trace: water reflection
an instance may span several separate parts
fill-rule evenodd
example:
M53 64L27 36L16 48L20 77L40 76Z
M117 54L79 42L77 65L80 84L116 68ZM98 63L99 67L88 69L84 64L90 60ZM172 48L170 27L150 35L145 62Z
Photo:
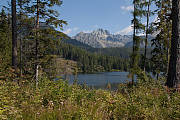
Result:
M110 87L112 89L116 89L120 83L125 83L131 81L131 79L126 76L130 73L126 72L101 72L103 73L89 74L78 74L77 77L77 84L84 85L85 85L92 88L99 89L106 89ZM73 84L75 79L73 78L76 78L72 75L70 75L68 79L69 79L69 84Z
M124 83L132 82L131 81L131 79L127 77L129 73L130 72L100 72L102 73L90 74L78 74L77 76L71 75L66 76L66 79L64 75L64 79L68 80L69 84L72 84L76 82L78 84L83 86L87 86L91 88L98 89L107 89L116 90L118 88L119 84ZM152 73L150 73L150 76L155 79L155 76L152 75ZM136 78L135 76L135 80L136 82Z

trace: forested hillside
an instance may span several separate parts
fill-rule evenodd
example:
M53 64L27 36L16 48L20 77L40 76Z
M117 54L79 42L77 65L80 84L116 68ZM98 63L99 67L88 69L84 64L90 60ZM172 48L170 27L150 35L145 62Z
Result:
M88 45L78 41L75 39L71 39L69 38L62 41L64 43L71 44L71 45L79 47L84 49L89 52L94 53L105 55L111 56L115 56L123 58L129 58L131 53L132 53L132 49L130 48L121 47L111 48L94 48Z
M94 48L77 40L75 39L71 39L70 37L66 37L68 38L62 40L62 43L72 44L71 45L79 47L84 49L89 52L94 53L105 55L110 56L116 56L122 58L130 58L130 56L132 53L132 48L130 47L118 47L102 48ZM148 53L147 53L149 58L151 58L151 50L154 48L149 47L148 49ZM141 49L140 51L142 54L144 50L142 46L140 49ZM131 43L132 45L132 40Z
M79 71L83 72L88 73L86 72L93 73L91 72L102 71L112 71L113 69L122 71L126 71L128 70L130 66L129 62L132 52L132 48L123 47L117 48L94 48L89 46L74 39L72 39L68 38L68 39L62 41L60 48L61 53L64 58L80 62L79 67L82 69ZM147 67L147 71L153 71L152 63L150 60L149 62L146 67ZM152 57L151 52L153 48L148 48L147 51L147 57L150 58ZM99 65L100 65L99 70L97 69L93 70L93 64L96 69L96 65ZM143 54L144 50L143 48L140 48L139 54ZM143 67L143 62L140 62L139 61L139 66ZM141 55L141 61L142 61L143 57L143 55ZM88 69L83 69L84 67L88 68L86 67L89 66ZM96 62L97 59L100 62ZM84 56L87 58L85 58L81 57ZM163 69L159 69L162 71L163 71ZM87 56L92 56L90 57Z
M78 62L79 72L91 73L94 72L112 71L116 70L117 71L127 71L129 68L129 59L128 57L126 58L115 56L108 56L104 54L96 53L97 52L92 53L78 47L71 45L63 43L58 47L57 55L64 58L71 60L77 61Z

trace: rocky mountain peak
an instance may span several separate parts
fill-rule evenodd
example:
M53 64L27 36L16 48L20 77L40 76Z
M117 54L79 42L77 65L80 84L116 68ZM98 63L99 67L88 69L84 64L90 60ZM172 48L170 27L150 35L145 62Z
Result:
M113 47L117 47L132 46L133 36L131 35L127 35L113 34L109 34L111 33L107 30L101 29L97 29L90 33L86 33L82 32L79 33L75 36L71 38L78 40L76 41L78 41L88 45L95 48L102 48ZM153 37L148 36L151 38Z
M111 33L107 30L106 30L99 28L99 29L92 31L94 32L89 33L85 33L81 32L76 35L77 36L72 37L72 38L77 40L92 47L97 48L116 47L121 47L125 46L125 44L131 41L132 41L132 37L128 38L120 35L116 35L110 34Z
M84 33L85 32L81 32L76 35L83 35Z
M93 31L92 34L99 35L110 35L110 32L107 30L105 30L101 28L98 29Z

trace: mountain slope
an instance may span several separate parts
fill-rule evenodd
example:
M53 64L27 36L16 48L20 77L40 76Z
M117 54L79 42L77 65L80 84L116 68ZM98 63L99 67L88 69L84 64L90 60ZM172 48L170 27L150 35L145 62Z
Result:
M125 44L131 41L132 41L132 37L131 35L127 35L123 36L119 34L116 35L110 34L107 30L99 29L94 31L90 33L88 33L80 32L80 33L73 37L72 38L77 40L83 43L93 47L96 48L100 48L117 47L121 47L125 46Z
M81 48L87 49L91 49L92 47L77 40L75 39L71 39L70 37L67 39L62 40L63 44L64 43L70 44Z
M94 48L104 48L121 47L132 47L133 37L132 35L125 35L115 34L111 34L109 31L101 29L98 29L90 33L86 33L82 32L78 33L77 35L72 37L72 39L76 39L76 40L88 45ZM154 37L150 36L149 36L149 41ZM141 47L145 46L144 45L142 42ZM144 36L141 37L144 38Z

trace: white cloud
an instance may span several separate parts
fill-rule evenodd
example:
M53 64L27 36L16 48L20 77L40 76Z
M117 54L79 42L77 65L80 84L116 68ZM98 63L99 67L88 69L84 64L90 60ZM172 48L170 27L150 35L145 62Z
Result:
M131 25L115 33L116 34L126 35L132 33L133 31L133 25ZM155 16L155 17L153 21L154 22L158 22L159 21L158 16ZM143 33L139 33L138 35L145 35L145 33L141 32ZM142 23L145 25L146 25L146 22Z
M135 8L132 6L121 6L121 9L125 11L131 11Z
M120 31L116 32L116 34L126 35L132 32L133 30L133 26L131 25L127 27Z
M91 30L85 30L82 32L87 33L91 33L93 31Z
M66 34L70 34L72 31L72 29L67 29L67 30L63 32Z
M72 31L75 31L80 30L78 29L80 28L76 27L72 29L74 30Z
M64 31L65 34L69 35L79 30L79 28L77 27L73 27L75 28L69 28Z

